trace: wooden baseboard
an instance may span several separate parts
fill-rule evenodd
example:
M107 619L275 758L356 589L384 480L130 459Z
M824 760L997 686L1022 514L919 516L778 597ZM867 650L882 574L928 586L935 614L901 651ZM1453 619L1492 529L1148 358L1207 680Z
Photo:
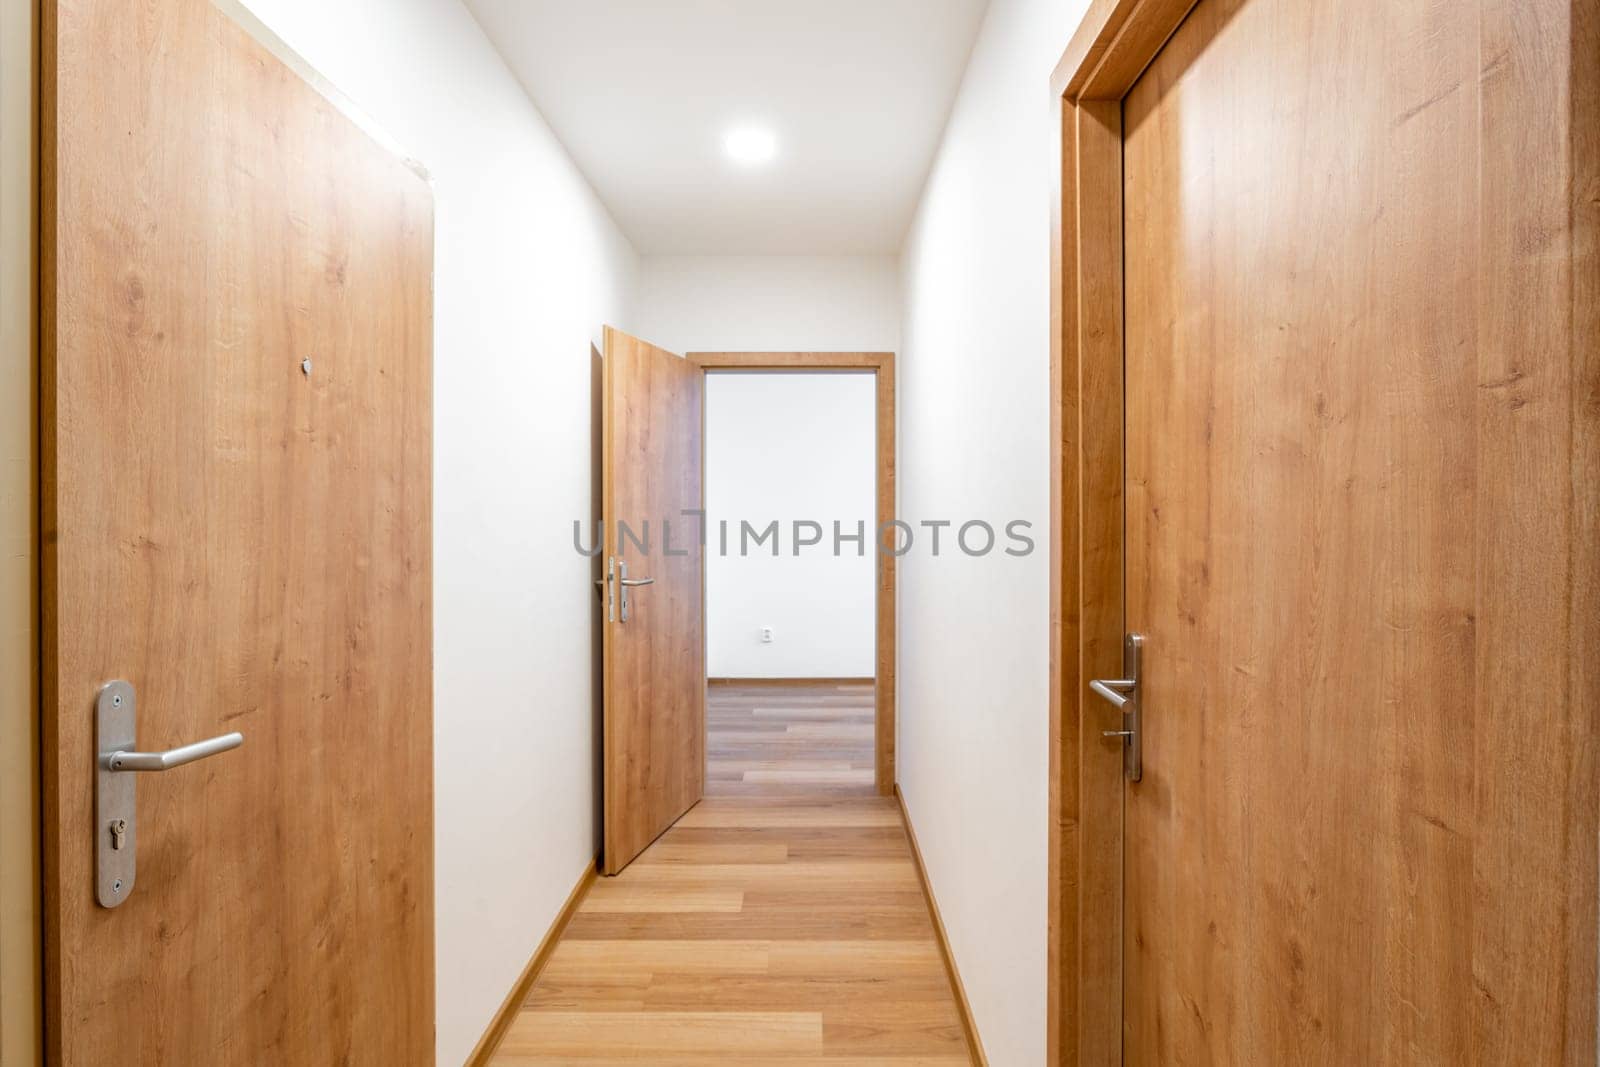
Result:
M466 1061L467 1067L484 1067L499 1045L549 959L573 915L597 877L598 863L598 858L586 867L526 966Z
M974 1063L986 1067L988 1063L949 942L929 879L914 829L904 802L899 785L895 783L894 794L909 841L919 877L929 908L938 943L955 996L962 1024Z
M875 679L871 677L839 677L819 678L807 677L805 678L707 678L707 685L715 687L729 686L748 687L785 686L865 685L875 685Z

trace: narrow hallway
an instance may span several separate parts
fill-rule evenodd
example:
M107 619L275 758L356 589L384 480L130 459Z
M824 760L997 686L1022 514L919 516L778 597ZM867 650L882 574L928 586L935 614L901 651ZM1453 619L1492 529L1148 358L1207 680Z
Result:
M1428 1065L1600 1067L1600 0L0 0L0 1067L470 1067Z
M871 793L871 689L863 686L718 686L708 697L708 796L617 877L597 880L579 906L491 1062L500 1065L647 1060L652 1063L765 1062L966 1064L973 1061L898 802Z

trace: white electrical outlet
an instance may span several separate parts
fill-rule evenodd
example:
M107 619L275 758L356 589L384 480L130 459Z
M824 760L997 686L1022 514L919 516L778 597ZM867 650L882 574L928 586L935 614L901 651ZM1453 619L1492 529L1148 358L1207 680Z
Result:
M774 639L774 631L772 627L768 626L760 627L760 639L762 643L772 643Z

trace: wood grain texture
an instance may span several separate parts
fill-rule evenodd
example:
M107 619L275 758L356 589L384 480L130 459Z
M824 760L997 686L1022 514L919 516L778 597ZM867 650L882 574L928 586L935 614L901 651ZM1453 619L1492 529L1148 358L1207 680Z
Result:
M1194 5L1197 0L1093 0L1051 76L1052 98L1066 98L1076 103L1084 101L1119 101Z
M707 750L705 790L706 796L855 794L874 795L874 693L872 679L856 684L796 679L780 686L763 679L759 685L713 685L707 697Z
M704 369L777 370L872 370L876 377L876 407L877 521L880 532L896 519L896 446L897 442L895 356L887 352L690 352L686 358ZM892 553L878 552L875 634L877 701L875 751L877 792L884 796L892 795L895 779L897 632L897 560Z
M564 930L597 877L598 858L586 865L555 918L540 941L534 953L467 1059L468 1067L482 1067L487 1064L520 1010L533 985L546 966Z
M1586 731L1593 738L1600 707L1600 627L1594 623L1600 601L1600 501L1593 487L1600 486L1600 346L1600 194L1600 40L1600 10L1591 2L1571 5L1571 21L1561 28L1570 36L1569 69L1564 90L1571 126L1565 130L1542 127L1539 134L1558 151L1565 140L1571 172L1555 182L1569 200L1569 265L1555 264L1555 284L1567 284L1571 330L1565 341L1571 376L1571 484L1588 489L1577 494L1570 514L1572 586L1567 607L1567 668L1568 714L1580 739ZM1583 1051L1591 1031L1585 1009L1596 1000L1595 980L1584 981L1587 959L1593 956L1594 929L1576 921L1569 927L1564 947L1565 967L1579 978L1566 988L1566 1047ZM1600 806L1600 800L1582 790L1598 773L1593 743L1585 751L1575 753L1573 822L1579 825ZM1495 124L1488 154L1496 160L1501 183L1524 147L1516 141L1515 108ZM1579 877L1568 884L1567 913L1584 917L1597 889ZM1535 299L1547 296L1533 279L1503 278L1509 284L1533 285ZM1521 814L1540 798L1523 797L1512 811ZM1502 237L1498 255L1509 254ZM1539 209L1551 211L1546 199Z
M1195 202L1225 205L1143 224L1159 248L1193 250L1154 304L1128 293L1129 316L1189 343L1150 346L1201 374L1150 386L1148 405L1252 354L1301 346L1245 400L1238 381L1189 460L1190 491L1215 495L1213 524L1242 521L1216 452L1296 400L1303 411L1247 469L1327 471L1320 484L1248 488L1256 504L1322 495L1291 535L1264 540L1288 560L1314 558L1312 593L1273 632L1273 647L1296 650L1289 669L1324 686L1346 663L1319 652L1336 633L1385 648L1370 664L1394 714L1359 741L1297 723L1303 762L1288 761L1260 788L1233 751L1207 750L1206 792L1141 786L1157 811L1274 804L1269 826L1302 820L1293 878L1259 864L1204 899L1275 932L1242 938L1217 932L1182 961L1240 977L1209 1000L1164 988L1159 1019L1129 1017L1129 1027L1179 1032L1189 1058L1350 1060L1353 1040L1376 1062L1593 1062L1595 985L1595 731L1600 596L1600 431L1600 277L1596 238L1600 165L1600 17L1592 0L1445 7L1410 3L1339 16L1361 32L1336 36L1311 29L1320 7L1257 2L1250 30L1201 7L1211 79L1173 77L1157 94L1168 125L1161 157ZM1121 398L1093 391L1081 310L1094 278L1093 232L1079 222L1122 193L1080 167L1080 116L1091 100L1120 100L1192 6L1184 0L1095 0L1052 77L1052 402L1050 1063L1079 1063L1106 1018L1078 1014L1086 946L1113 915L1082 893L1098 861L1083 839L1083 604L1097 580L1083 569L1089 419ZM1304 820L1363 803L1379 849L1362 840L1360 877L1388 881L1391 891L1354 905L1333 838ZM1300 315L1218 354L1196 352L1207 324L1242 331L1298 293ZM1211 558L1187 569L1178 611L1192 627L1220 597ZM1217 680L1205 648L1181 647L1167 665L1232 687L1283 685L1250 660L1251 675ZM1322 351L1304 323L1331 282L1334 307L1357 308ZM1333 1005L1329 969L1360 966L1368 951L1367 994ZM1327 479L1342 463L1387 505L1343 503ZM1199 885L1189 850L1162 857L1166 896ZM1295 797L1309 768L1321 783L1361 780L1390 807L1345 788L1308 802ZM1240 837L1215 828L1202 847L1213 865L1239 855ZM1293 147L1330 162L1297 183L1280 170ZM1344 220L1314 259L1292 260L1296 238ZM1130 952L1184 954L1165 932L1130 934ZM1384 388L1365 392L1329 354L1349 350ZM1244 737L1258 761L1283 723L1275 713ZM1347 609L1365 593L1385 629L1361 631ZM1383 920L1337 928L1323 913L1341 908ZM1368 573L1341 585L1333 577L1366 554ZM1310 368L1320 376L1295 397L1290 373ZM1236 254L1253 239L1253 253L1280 252L1267 267ZM1167 503L1160 524L1200 521ZM1430 416L1440 424L1437 440L1406 424ZM1357 462L1387 446L1382 467ZM1375 711L1356 685L1358 716ZM1321 99L1303 81L1324 78ZM1247 982L1247 954L1262 968Z
M928 903L936 938L956 1000L969 1053L975 1064L987 1065L988 1061L983 1049L981 1039L947 935L910 816L897 782L895 789L895 799L898 804L918 876Z
M1051 469L1048 891L1047 896L1047 1059L1054 1064L1105 1064L1121 1062L1122 772L1120 745L1105 742L1101 731L1121 728L1120 717L1086 690L1088 679L1121 674L1121 639L1124 630L1122 440L1123 347L1121 95L1187 11L1192 0L1095 0L1052 76L1051 142Z
M889 795L896 780L897 650L897 556L879 550L876 613L876 677L878 710L875 742L876 784L880 795ZM897 428L895 363L893 354L885 354L876 371L877 520L880 532L897 519Z
M47 1051L52 1063L431 1062L433 1056L431 471L432 199L428 185L205 0L144 4L63 0L42 5L41 354ZM93 700L102 683L119 676L137 686L141 745L160 748L238 729L246 739L239 751L139 781L138 880L129 900L113 911L94 903Z
M1080 1054L1084 1063L1110 1063L1119 1060L1122 1040L1115 1024L1122 1012L1122 953L1120 933L1123 889L1123 744L1103 736L1103 731L1123 729L1123 715L1104 701L1090 696L1079 710L1078 841L1083 863L1077 889L1077 909L1090 920L1080 931L1076 1016L1096 1023L1081 1030ZM1080 203L1077 210L1078 256L1086 278L1079 295L1077 351L1080 389L1085 398L1115 397L1123 393L1123 224L1120 188L1122 171L1121 107L1115 102L1085 101L1075 110L1077 184L1106 193ZM1080 415L1081 530L1079 536L1079 678L1122 677L1125 618L1122 581L1124 565L1122 410L1116 403L1086 403Z
M498 1066L555 1063L953 1065L971 1063L957 1006L895 800L867 795L825 798L709 798L698 805L617 878L598 881L584 900L491 1062Z
M1476 107L1439 100L1409 85L1411 99L1394 110L1412 126L1443 114L1477 126L1477 201L1466 227L1476 230L1476 294L1476 376L1458 399L1463 408L1475 401L1476 468L1472 510L1476 562L1471 607L1474 817L1472 967L1477 988L1470 1031L1472 1049L1482 1062L1595 1062L1597 1054L1596 975L1600 805L1596 760L1600 729L1600 444L1600 142L1600 2L1593 0L1482 1L1477 39L1462 46L1479 60L1460 87L1478 87ZM1413 32L1432 32L1419 18Z
M704 678L703 551L694 514L703 508L701 454L703 390L699 369L687 360L607 326L604 335L602 493L607 552L629 565L629 579L654 578L654 584L630 589L631 616L623 622L620 610L604 625L604 709L603 713L604 873L614 876L702 796L704 762ZM646 551L620 533L619 521L648 543ZM675 532L668 544L667 522Z
M1568 3L1458 5L1202 0L1125 99L1128 627L1147 635L1145 780L1127 791L1124 1052L1129 1062L1586 1063L1595 1061L1596 839L1593 669L1574 660L1600 624L1579 538L1600 489L1575 479L1574 448L1594 433L1593 350L1574 345L1570 12Z

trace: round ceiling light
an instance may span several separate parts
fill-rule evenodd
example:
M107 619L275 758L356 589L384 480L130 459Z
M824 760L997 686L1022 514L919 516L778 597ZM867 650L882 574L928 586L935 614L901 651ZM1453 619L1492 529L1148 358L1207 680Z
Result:
M727 133L724 140L724 149L730 158L741 165L752 166L769 162L776 156L777 142L775 135L768 129L753 126L735 128Z

